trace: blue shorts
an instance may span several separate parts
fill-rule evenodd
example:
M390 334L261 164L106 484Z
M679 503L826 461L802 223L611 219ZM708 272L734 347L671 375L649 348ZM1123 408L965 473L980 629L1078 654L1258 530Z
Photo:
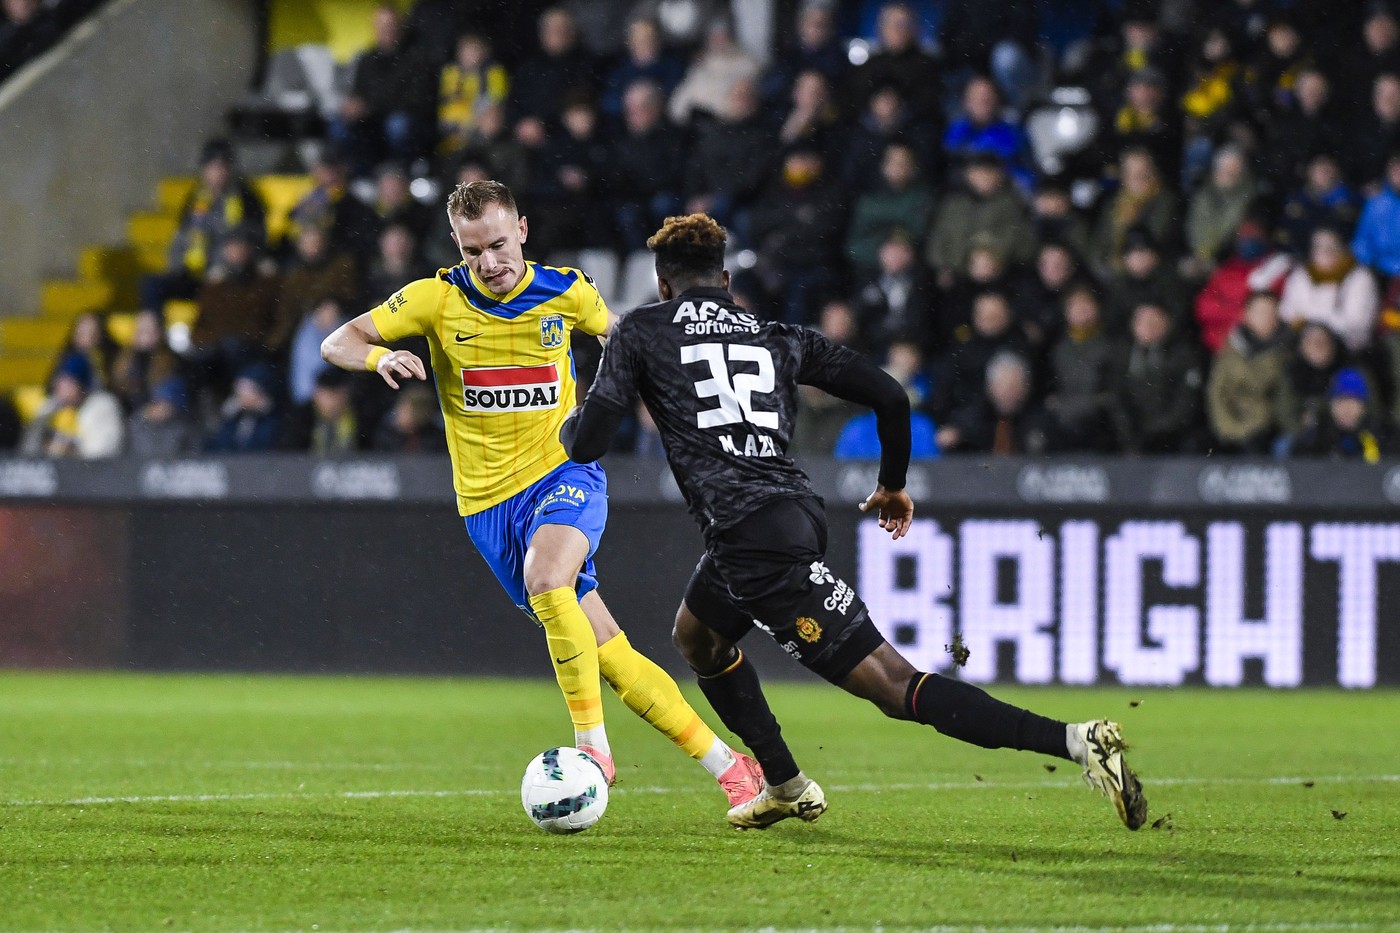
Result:
M532 618L524 585L524 565L526 552L535 533L541 525L556 524L575 527L585 535L589 544L588 556L579 574L575 589L579 599L597 588L593 558L606 524L608 507L606 474L597 463L581 464L570 461L558 467L531 486L493 507L466 517L465 526L474 543L516 606Z

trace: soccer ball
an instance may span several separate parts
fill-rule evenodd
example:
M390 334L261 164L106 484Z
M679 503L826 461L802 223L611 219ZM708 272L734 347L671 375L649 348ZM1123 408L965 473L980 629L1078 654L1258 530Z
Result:
M526 768L521 787L522 804L526 813L536 825L550 833L565 834L580 832L594 825L604 814L608 801L608 783L600 767L590 756L572 746L547 749L532 760Z

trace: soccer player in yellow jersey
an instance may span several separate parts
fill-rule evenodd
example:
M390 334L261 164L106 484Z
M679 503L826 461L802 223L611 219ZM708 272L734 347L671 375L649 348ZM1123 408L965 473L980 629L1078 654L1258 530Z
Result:
M548 267L522 258L528 228L509 189L497 181L458 185L448 199L448 218L464 263L409 284L380 305L340 327L321 346L324 359L344 369L376 371L394 389L402 379L427 377L419 357L380 345L417 334L427 338L452 460L458 505L471 538L517 606L543 627L557 678L574 724L575 744L596 759L611 783L616 773L603 722L599 674L628 707L696 759L718 780L733 805L755 798L762 788L762 772L753 760L726 745L691 708L670 676L631 646L599 596L592 558L607 520L606 476L599 466L571 463L558 439L560 426L577 399L569 339L573 330L605 337L615 320L590 279L578 270Z

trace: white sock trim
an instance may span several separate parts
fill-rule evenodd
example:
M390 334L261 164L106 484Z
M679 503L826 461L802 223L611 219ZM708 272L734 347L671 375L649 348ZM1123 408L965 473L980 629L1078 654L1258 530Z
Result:
M730 747L722 740L717 735L710 749L699 761L712 776L717 779L734 764L736 760Z
M603 724L593 728L575 732L575 747L589 746L604 755L611 756L611 751L605 729Z

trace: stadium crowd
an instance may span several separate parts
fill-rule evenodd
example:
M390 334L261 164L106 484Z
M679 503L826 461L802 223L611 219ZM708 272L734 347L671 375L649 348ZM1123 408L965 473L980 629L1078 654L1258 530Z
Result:
M133 345L114 348L97 316L81 318L55 368L48 403L27 430L22 449L33 455L308 450L319 454L443 449L434 396L421 385L397 394L323 365L317 347L332 329L413 279L457 261L440 208L413 197L413 179L432 173L442 185L493 176L510 184L530 221L529 257L547 261L604 249L628 261L667 214L708 210L732 231L736 297L764 317L808 326L873 355L905 385L915 405L915 454L1198 453L1351 457L1373 461L1395 450L1400 401L1400 8L1388 1L1254 0L941 0L787 4L766 63L739 42L725 2L567 2L539 12L531 50L495 48L502 34L474 27L473 4L420 0L406 19L389 6L374 11L374 46L362 54L284 243L266 242L262 207L225 141L206 144L166 273L146 279ZM866 458L878 450L873 416L810 389L795 441L796 450ZM160 310L171 297L197 300L199 321L179 354L167 343ZM1098 123L1090 141L1046 159L1045 120ZM643 411L619 449L653 455L661 447ZM577 343L582 372L596 351Z
M58 41L67 29L98 6L103 0L3 0L0 4L0 81L27 62L41 54Z

